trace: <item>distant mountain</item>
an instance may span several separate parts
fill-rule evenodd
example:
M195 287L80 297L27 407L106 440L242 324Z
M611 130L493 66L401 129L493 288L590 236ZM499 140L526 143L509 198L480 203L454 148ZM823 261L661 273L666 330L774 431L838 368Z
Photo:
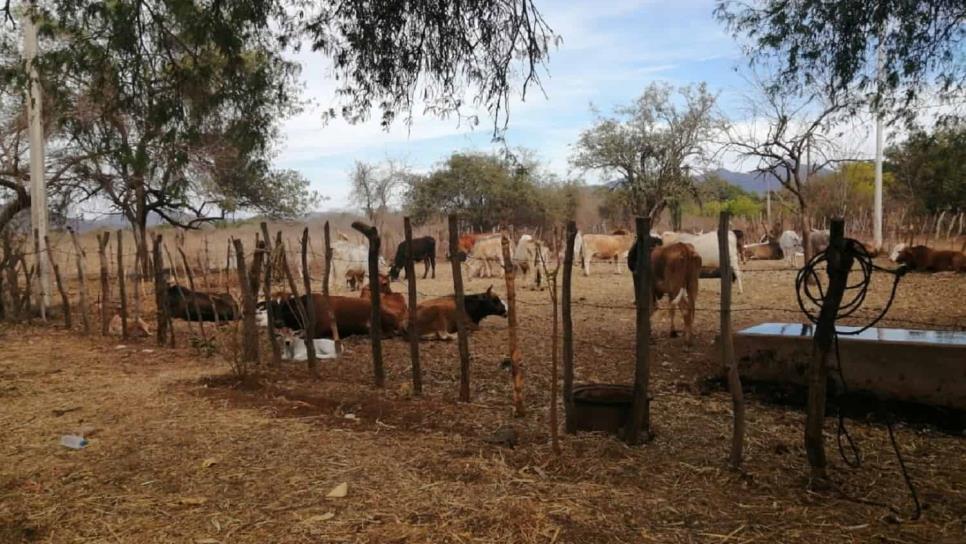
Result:
M731 171L723 168L720 168L707 174L707 176L714 175L733 185L737 186L746 191L757 194L764 195L766 191L765 175L758 173L747 173ZM772 183L772 191L774 188L775 183Z

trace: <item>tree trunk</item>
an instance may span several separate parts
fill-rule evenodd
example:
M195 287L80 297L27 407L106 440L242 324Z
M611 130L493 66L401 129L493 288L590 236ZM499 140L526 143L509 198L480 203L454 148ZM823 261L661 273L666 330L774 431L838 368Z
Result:
M727 372L728 384L732 396L733 414L733 429L731 450L729 460L732 468L738 469L742 463L745 425L745 410L743 394L737 363L735 359L732 331L731 314L732 283L729 244L730 216L729 212L721 212L719 220L718 235L718 242L721 284L720 335L722 363Z

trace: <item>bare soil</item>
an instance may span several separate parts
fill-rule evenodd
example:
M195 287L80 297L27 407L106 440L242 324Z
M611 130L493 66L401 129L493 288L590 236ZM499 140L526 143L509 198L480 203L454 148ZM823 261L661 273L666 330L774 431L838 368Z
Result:
M256 378L240 382L227 369L229 326L218 335L218 353L207 358L192 347L158 348L151 339L124 341L80 334L55 325L0 325L0 516L0 542L811 542L966 542L966 438L922 424L897 424L897 439L924 507L922 519L910 522L911 503L883 424L867 417L848 421L863 454L862 467L850 470L834 450L834 420L826 422L833 490L809 490L802 439L804 414L797 408L749 398L746 458L741 473L727 469L732 404L727 393L706 384L719 373L712 344L718 327L718 280L702 279L694 345L668 337L667 311L655 313L652 379L654 441L636 448L600 434L561 435L562 454L556 456L549 446L550 310L548 291L519 291L522 352L526 370L528 415L513 418L509 374L500 367L507 350L506 320L489 317L472 337L472 403L458 403L458 359L456 342L422 342L424 397L411 396L408 344L399 338L385 341L386 390L373 389L368 338L349 339L343 359L322 362L320 379L313 379L301 364L286 364L280 369L260 368ZM591 279L574 274L577 382L631 382L633 372L634 316L630 274L597 264ZM966 276L911 275L903 280L886 327L966 329ZM793 274L779 263L751 263L734 301L735 329L766 321L802 321L794 299ZM440 262L436 280L419 281L421 296L451 293L449 263ZM886 300L891 280L880 275L858 323L867 320ZM493 431L509 424L520 438L514 448L491 443ZM85 433L91 444L77 452L58 445L60 434ZM502 278L469 280L467 291L505 290ZM342 481L349 485L344 499L325 496ZM178 323L179 347L197 329ZM874 503L893 505L900 515Z

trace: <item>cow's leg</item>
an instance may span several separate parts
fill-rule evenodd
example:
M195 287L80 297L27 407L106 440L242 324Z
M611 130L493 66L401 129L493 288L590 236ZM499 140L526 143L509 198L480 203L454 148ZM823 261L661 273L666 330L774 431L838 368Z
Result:
M742 275L740 268L735 267L733 271L737 284L739 294L743 294Z
M427 276L429 271L429 262L428 258L424 260L424 272L423 279L426 279Z
M591 256L586 255L582 250L581 257L583 265L584 272L584 276L590 276L590 264Z
M435 255L431 254L429 258L429 261L431 265L432 269L432 279L435 279Z

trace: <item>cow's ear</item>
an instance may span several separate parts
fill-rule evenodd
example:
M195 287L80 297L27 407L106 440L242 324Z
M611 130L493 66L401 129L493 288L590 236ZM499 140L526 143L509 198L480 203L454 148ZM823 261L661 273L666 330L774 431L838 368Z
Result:
M486 292L487 295L491 295L492 290L493 286L492 283L488 288Z

